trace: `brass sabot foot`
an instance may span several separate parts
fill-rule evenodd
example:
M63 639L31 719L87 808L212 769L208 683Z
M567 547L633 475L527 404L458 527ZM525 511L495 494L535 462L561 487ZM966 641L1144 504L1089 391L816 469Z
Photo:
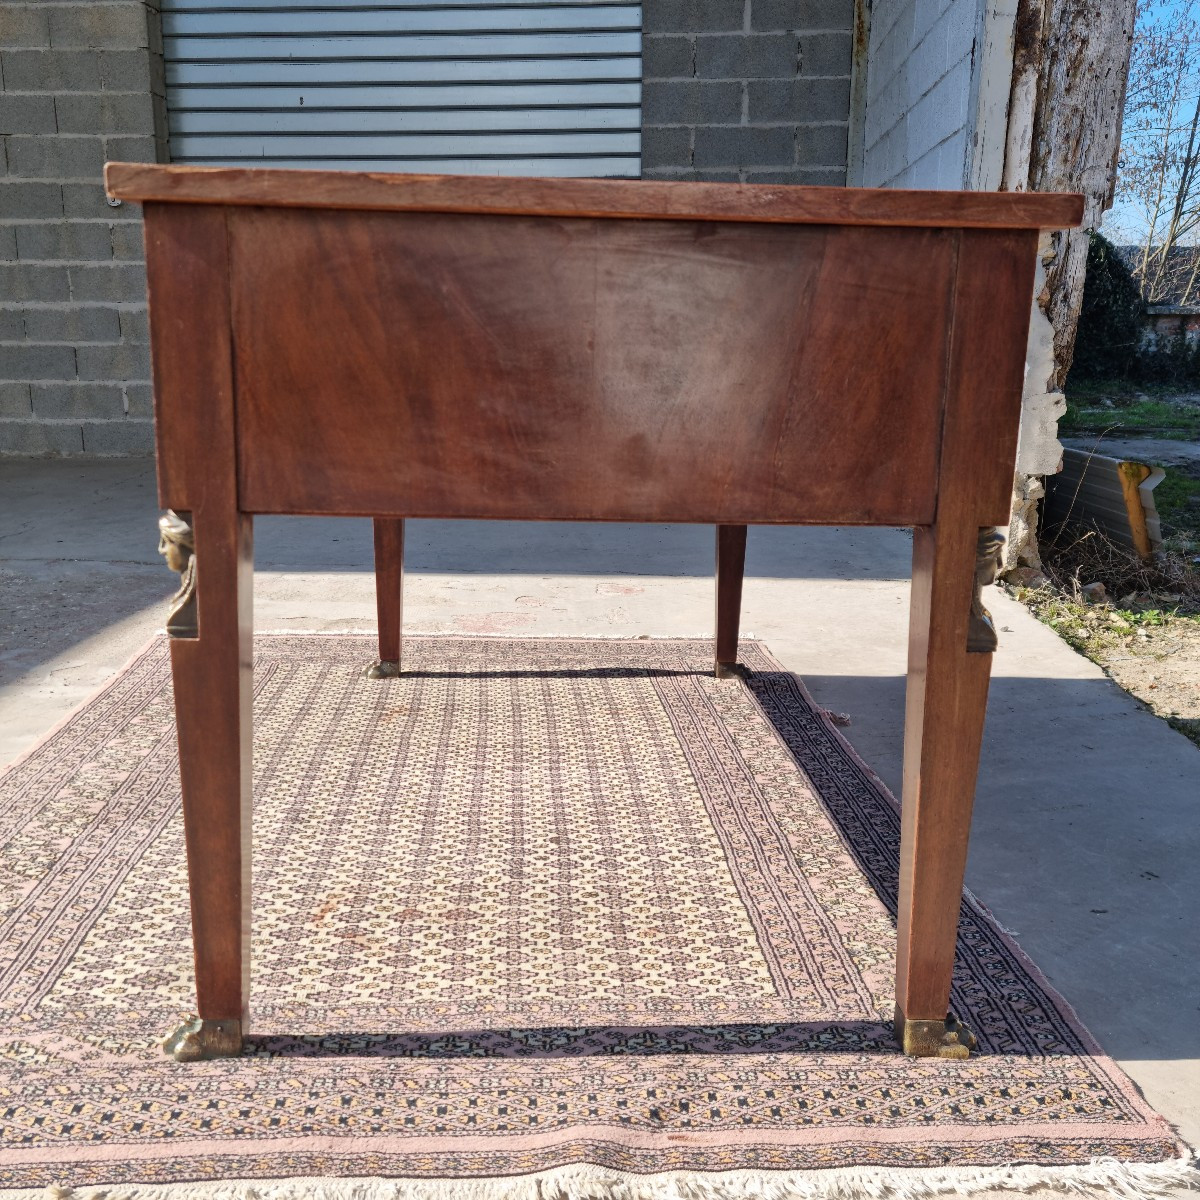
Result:
M209 1020L193 1017L182 1022L162 1043L165 1052L179 1062L191 1062L219 1058L240 1056L242 1048L242 1022L237 1019Z
M978 1043L972 1032L952 1015L948 1015L944 1020L906 1020L897 1008L895 1020L895 1034L905 1054L914 1057L934 1057L965 1060Z
M400 676L400 666L398 662L383 660L378 660L365 671L366 678L373 679L394 678Z
M719 679L741 678L743 675L743 669L737 661L731 662L723 662L717 661L715 664L714 676Z

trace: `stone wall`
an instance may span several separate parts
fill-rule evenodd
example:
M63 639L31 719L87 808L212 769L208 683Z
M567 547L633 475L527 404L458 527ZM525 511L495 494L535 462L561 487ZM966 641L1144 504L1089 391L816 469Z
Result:
M647 0L643 9L642 175L646 178L843 185L846 181L846 152L849 109L853 0Z
M165 122L158 13L140 0L95 0L84 4L0 3L0 131L3 147L0 178L0 454L143 454L152 451L149 369L141 221L134 206L110 207L101 183L105 160L165 160Z

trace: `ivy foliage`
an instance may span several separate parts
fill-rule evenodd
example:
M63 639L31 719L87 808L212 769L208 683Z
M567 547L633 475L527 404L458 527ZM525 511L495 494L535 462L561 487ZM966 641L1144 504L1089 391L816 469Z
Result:
M1091 232L1082 304L1076 335L1072 374L1083 379L1126 379L1137 373L1143 304L1140 289L1114 246L1100 234Z

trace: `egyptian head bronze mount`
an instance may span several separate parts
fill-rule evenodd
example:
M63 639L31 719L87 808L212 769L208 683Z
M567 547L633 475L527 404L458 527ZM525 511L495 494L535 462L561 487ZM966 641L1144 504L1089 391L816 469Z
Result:
M1005 537L994 528L983 528L979 530L977 543L974 591L969 617L967 647L968 653L992 653L998 648L998 639L992 616L982 602L982 587L995 582L999 572Z
M198 638L198 622L196 580L197 567L194 536L189 513L181 514L169 509L159 520L159 553L163 555L169 568L180 574L180 588L171 599L166 625L168 635L173 638Z

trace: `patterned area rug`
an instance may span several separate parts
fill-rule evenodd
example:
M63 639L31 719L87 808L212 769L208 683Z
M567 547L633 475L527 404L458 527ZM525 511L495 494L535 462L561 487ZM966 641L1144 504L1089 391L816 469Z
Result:
M165 1058L157 1042L192 1002L190 935L166 642L159 640L0 781L0 1025L0 1187L56 1190L122 1185L121 1196L212 1180L260 1181L219 1195L637 1196L850 1195L860 1186L904 1196L1051 1180L1139 1189L1183 1179L1183 1148L984 909L964 900L953 1005L979 1035L980 1049L967 1063L904 1059L891 1039L898 814L894 801L762 646L744 642L745 682L711 678L711 642L418 638L406 641L406 678L371 683L360 674L374 651L369 637L267 636L257 642L252 1038L242 1059L184 1066Z

